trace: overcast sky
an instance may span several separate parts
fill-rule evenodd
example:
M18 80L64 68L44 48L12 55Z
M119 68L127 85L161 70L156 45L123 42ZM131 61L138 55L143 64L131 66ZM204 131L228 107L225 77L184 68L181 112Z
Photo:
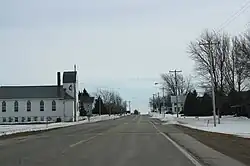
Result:
M207 28L211 30L216 29L234 13L240 9L247 0L212 0L208 1L196 0L75 0L0 0L0 54L1 58L0 73L0 85L25 85L56 84L56 71L73 70L73 65L77 64L80 88L86 87L89 92L94 92L98 88L112 88L118 91L127 100L132 100L132 106L144 112L148 112L148 99L156 90L153 83L160 80L159 75L173 69L181 69L185 75L194 74L193 63L189 58L187 52L188 43L198 38L202 31ZM223 29L233 35L245 31L250 20L249 9L243 13Z

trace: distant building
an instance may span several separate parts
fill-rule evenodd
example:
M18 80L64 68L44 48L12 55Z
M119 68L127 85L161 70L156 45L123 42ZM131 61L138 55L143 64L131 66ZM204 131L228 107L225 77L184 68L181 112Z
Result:
M83 92L79 92L78 96L79 100L79 105L80 111L85 111L86 114L92 114L92 111L94 107L95 101L94 103L95 99L94 101L95 98L94 97L90 97L90 96L87 91L88 90L84 89Z
M179 100L176 100L176 96L171 96L172 110L173 113L177 113L177 109L179 113L180 112L183 110L185 101L186 100L186 96L184 95L179 95L177 99ZM178 101L178 105L177 103Z
M76 105L76 111L74 108L75 95L78 102L78 96L74 94L74 84L76 84L76 93L77 91L77 72L75 71L63 72L63 85L61 85L61 75L59 71L57 74L57 85L45 86L4 86L0 87L0 123L7 123L14 122L18 123L35 122L58 121L73 121L75 116L77 120L79 112Z

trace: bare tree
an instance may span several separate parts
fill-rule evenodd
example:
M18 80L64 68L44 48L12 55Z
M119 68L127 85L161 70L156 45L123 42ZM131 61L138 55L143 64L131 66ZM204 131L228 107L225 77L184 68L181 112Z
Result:
M224 75L226 67L226 57L228 57L230 53L230 39L229 35L225 34L220 35L219 33L216 37L217 37L216 41L220 44L216 45L215 46L215 59L216 67L218 78L218 83L219 87L218 92L219 90L221 94L224 94L225 88L225 77Z
M127 111L127 102L125 101L122 102L122 108L125 110L123 111Z
M119 93L111 90L98 90L95 94L96 97L100 97L102 100L105 106L108 110L110 114L113 113L117 113L121 111L122 110L127 109L123 107L125 106L125 105L123 100Z
M227 34L223 33L221 34L212 32L205 31L198 40L190 43L189 48L190 57L195 61L197 74L203 78L201 82L205 87L211 86L210 79L211 81L210 74L212 74L214 78L215 93L226 94L237 87L237 91L241 91L245 89L247 84L246 83L250 75L249 71L250 65L248 65L250 58L250 36L247 35L243 36L239 36L232 38ZM201 45L198 43L209 43L212 42L216 42L221 43L210 48L209 45Z
M183 75L179 75L179 79L177 79L179 94L182 94L187 95L189 91L193 90L194 88L194 87L191 81L191 76L188 76L184 78L184 77Z
M244 62L245 58L245 54L243 53L242 46L243 42L244 44L244 39L240 39L237 37L236 36L234 41L235 43L234 47L235 46L234 52L235 56L235 71L237 86L237 90L240 91L241 91L241 86L244 81L245 77L246 79L245 70L246 72Z
M104 104L109 103L111 102L112 98L112 93L110 91L106 90L98 90L95 94L94 92L95 96L96 97L100 97L102 100Z
M182 74L178 74L177 77L177 90L179 93L180 94L186 94L191 90L193 89L193 86L191 82L191 78L190 76L185 78L184 77ZM161 74L161 78L163 82L163 86L167 91L168 93L172 95L175 94L176 90L176 86L175 79L174 75L170 74L171 73L167 73L165 74Z
M163 86L166 88L167 92L171 94L171 95L175 94L176 90L175 80L173 76L171 74L165 73L167 74L161 74L161 78L163 82Z
M228 85L230 88L230 90L235 89L236 86L237 88L237 90L240 91L244 90L246 87L245 82L249 77L248 63L247 63L250 56L250 47L248 47L248 42L246 37L245 37L239 36L241 37L234 37L231 41L232 44L231 49L229 56L227 56L225 62L226 62L225 65L226 66L224 74L225 74L225 81Z
M233 38L232 42L229 55L225 57L225 67L224 74L225 80L224 78L225 84L228 86L224 86L224 91L230 92L230 91L235 89L235 65L236 57L234 49L236 48L235 43Z
M159 103L158 98L149 98L149 106L154 110L158 109L157 108L157 103Z
M202 77L203 77L203 82L207 85L209 85L211 79L210 74L212 74L214 78L214 84L216 91L218 88L218 70L216 70L216 68L218 64L215 63L216 56L215 54L217 50L218 52L218 47L216 50L213 46L212 48L208 45L200 45L200 43L210 43L216 41L218 41L218 37L215 33L211 33L207 31L205 31L200 37L197 41L193 42L190 43L189 48L189 52L190 56L195 62L197 74ZM211 60L212 58L212 62Z
M230 36L225 33L220 34L216 33L212 33L205 31L200 37L197 41L193 42L189 45L189 49L190 57L195 61L197 74L203 78L201 82L207 89L211 84L211 78L210 74L212 74L214 78L215 93L223 94L227 94L230 90L234 88L235 84L235 73L236 65L235 60L236 62L236 56L233 49L235 49L234 44L231 40ZM213 42L220 43L210 47L207 45L201 45L198 43L208 43Z

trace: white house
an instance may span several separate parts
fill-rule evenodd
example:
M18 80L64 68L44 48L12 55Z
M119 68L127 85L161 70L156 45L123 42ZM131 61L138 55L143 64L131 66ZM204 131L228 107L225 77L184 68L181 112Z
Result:
M186 97L185 95L181 95L177 96L178 98L177 99L179 100L176 101L176 96L171 96L172 110L173 113L177 113L177 109L179 113L180 112L183 110Z
M77 71L69 71L63 73L63 85L61 85L61 75L59 71L57 74L57 85L45 86L4 86L0 87L0 123L8 123L12 122L21 123L33 122L60 121L73 121L74 119L78 119L79 112L78 109L77 102L75 107L75 101L79 101L78 100L78 95L74 95L77 90Z

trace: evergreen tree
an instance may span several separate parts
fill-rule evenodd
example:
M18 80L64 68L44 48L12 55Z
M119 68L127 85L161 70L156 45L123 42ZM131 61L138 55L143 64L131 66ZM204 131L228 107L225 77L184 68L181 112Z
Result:
M139 111L135 109L134 112L135 115L138 115L139 113Z
M104 104L103 103L102 99L99 97L100 98L96 99L95 105L93 111L92 109L92 114L99 114L99 107L101 104L101 114L103 115L104 114L108 114L108 112Z
M211 116L213 114L212 99L207 93L204 93L203 97L201 98L200 107L200 111L199 116Z
M198 95L196 90L193 90L192 94L196 99Z
M87 113L83 106L80 106L80 108L79 113L80 111L80 116L86 116L87 114Z
M192 110L191 106L192 108L191 103L192 105L191 101L192 103L191 96L192 95L191 92L189 92L186 97L185 103L184 104L184 108L183 112L185 116L188 116L190 113L191 108Z
M199 103L197 99L197 92L194 90L193 92L189 92L187 95L184 105L184 110L183 112L185 116L196 116L198 113Z

